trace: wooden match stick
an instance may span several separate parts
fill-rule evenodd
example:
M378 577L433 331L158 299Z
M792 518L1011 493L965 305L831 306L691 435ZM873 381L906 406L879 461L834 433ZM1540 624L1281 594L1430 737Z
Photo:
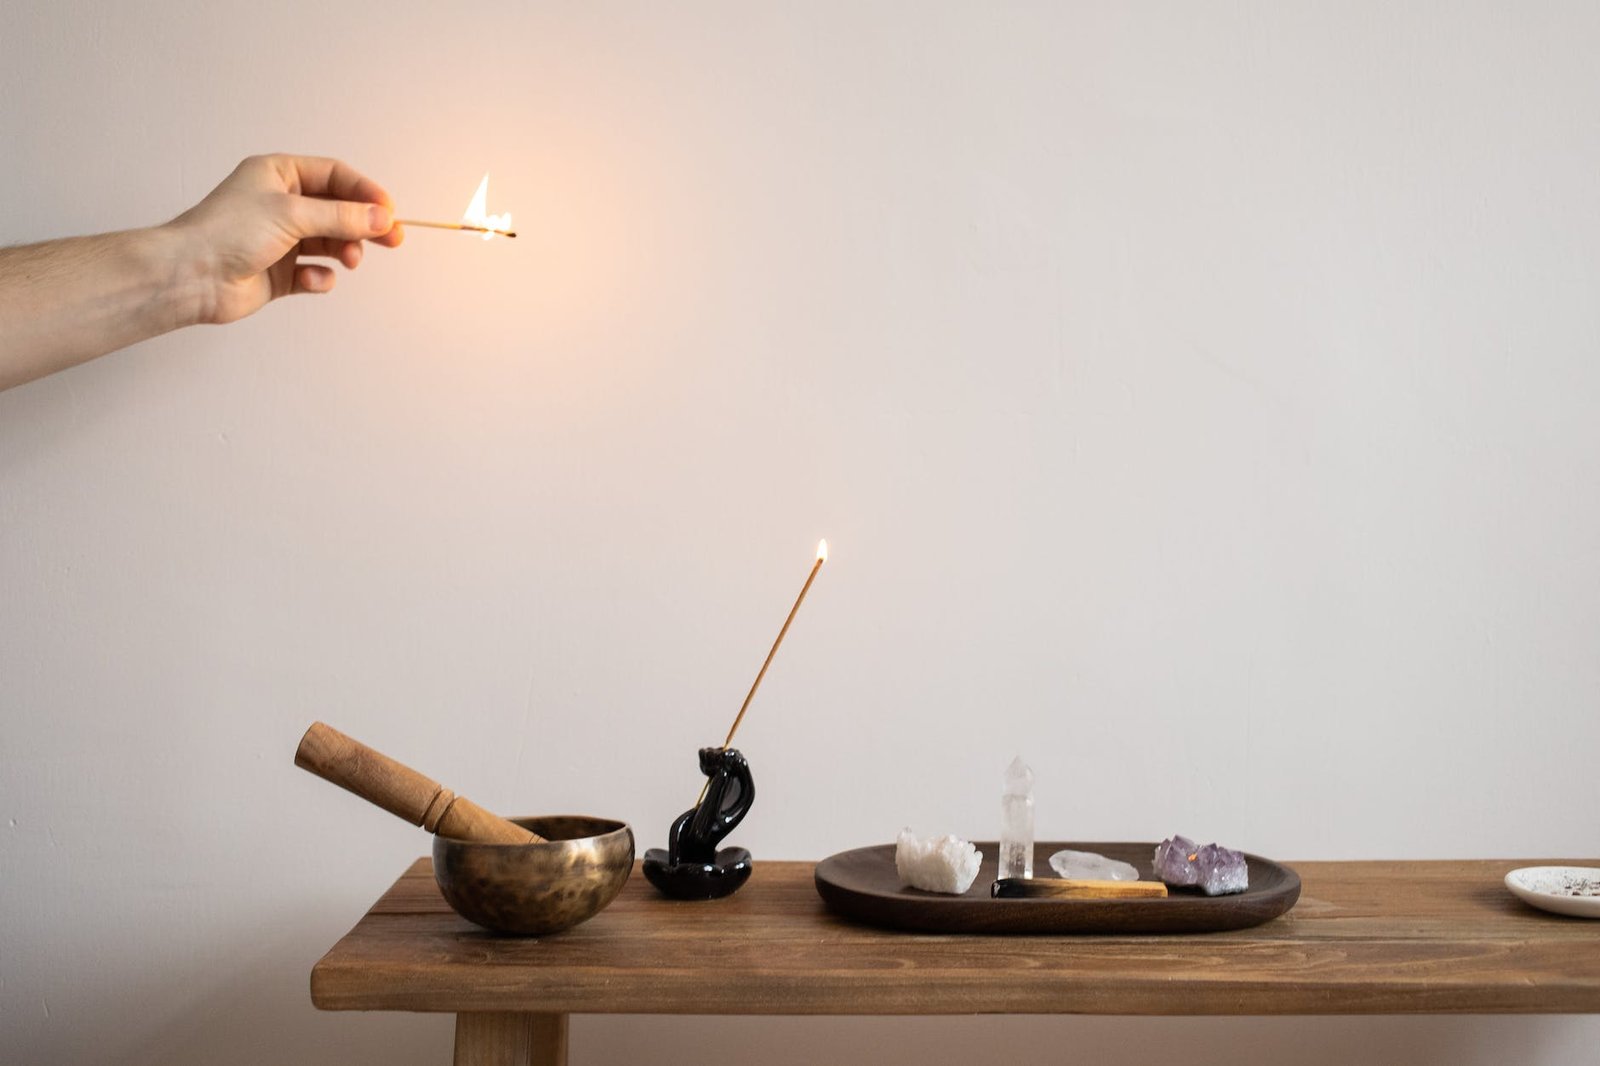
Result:
M1147 898L1164 898L1169 895L1164 883L1152 881L1126 881L1044 878L1004 878L994 881L991 890L992 898L1100 899Z
M479 233L488 233L513 238L517 236L517 232L463 223L452 223L432 221L396 219L394 224L399 225Z

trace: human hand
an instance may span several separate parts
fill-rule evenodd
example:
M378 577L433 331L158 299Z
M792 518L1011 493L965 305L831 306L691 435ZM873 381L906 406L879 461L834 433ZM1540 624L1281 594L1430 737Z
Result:
M404 230L394 225L392 199L382 187L339 160L278 154L247 158L199 204L163 227L179 235L199 277L199 321L220 324L246 317L277 297L297 293L326 293L335 285L333 267L306 259L326 256L353 270L360 264L366 239L390 248L400 245Z

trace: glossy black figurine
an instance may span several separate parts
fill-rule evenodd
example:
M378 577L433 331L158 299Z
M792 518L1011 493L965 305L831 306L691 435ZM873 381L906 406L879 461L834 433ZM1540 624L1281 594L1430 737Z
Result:
M731 895L745 883L752 869L749 850L734 846L717 851L717 844L735 828L748 811L754 800L753 778L745 758L737 749L709 747L699 750L700 771L710 779L702 801L676 819L670 828L668 849L647 849L642 866L648 880L663 893L676 899L707 900Z

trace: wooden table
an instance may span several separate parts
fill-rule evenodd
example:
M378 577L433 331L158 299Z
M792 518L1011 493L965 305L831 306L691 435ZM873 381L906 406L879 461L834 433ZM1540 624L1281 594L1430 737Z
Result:
M595 920L542 940L499 938L483 933L448 910L424 858L416 862L311 972L312 1000L321 1009L455 1012L457 1066L563 1063L566 1056L567 1015L574 1013L882 1014L1062 1013L1199 1015L1600 1012L1600 922L1544 914L1519 903L1501 884L1506 871L1527 864L1595 865L1592 860L1294 863L1305 888L1290 914L1255 929L1195 936L1094 937L933 935L898 933L848 923L828 913L814 889L811 863L763 861L739 895L707 904L660 899L637 870L617 900Z

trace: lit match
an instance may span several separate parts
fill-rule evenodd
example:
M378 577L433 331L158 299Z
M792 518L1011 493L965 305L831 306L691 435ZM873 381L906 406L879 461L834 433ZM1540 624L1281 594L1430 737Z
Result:
M469 224L402 219L394 220L399 225L477 233L485 234L486 239L496 235L512 238L518 237L516 232Z
M512 217L510 213L498 214L489 214L486 205L489 176L486 172L460 223L422 220L395 219L397 225L412 226L483 234L484 240L489 240L498 235L513 238L518 235L511 229Z

